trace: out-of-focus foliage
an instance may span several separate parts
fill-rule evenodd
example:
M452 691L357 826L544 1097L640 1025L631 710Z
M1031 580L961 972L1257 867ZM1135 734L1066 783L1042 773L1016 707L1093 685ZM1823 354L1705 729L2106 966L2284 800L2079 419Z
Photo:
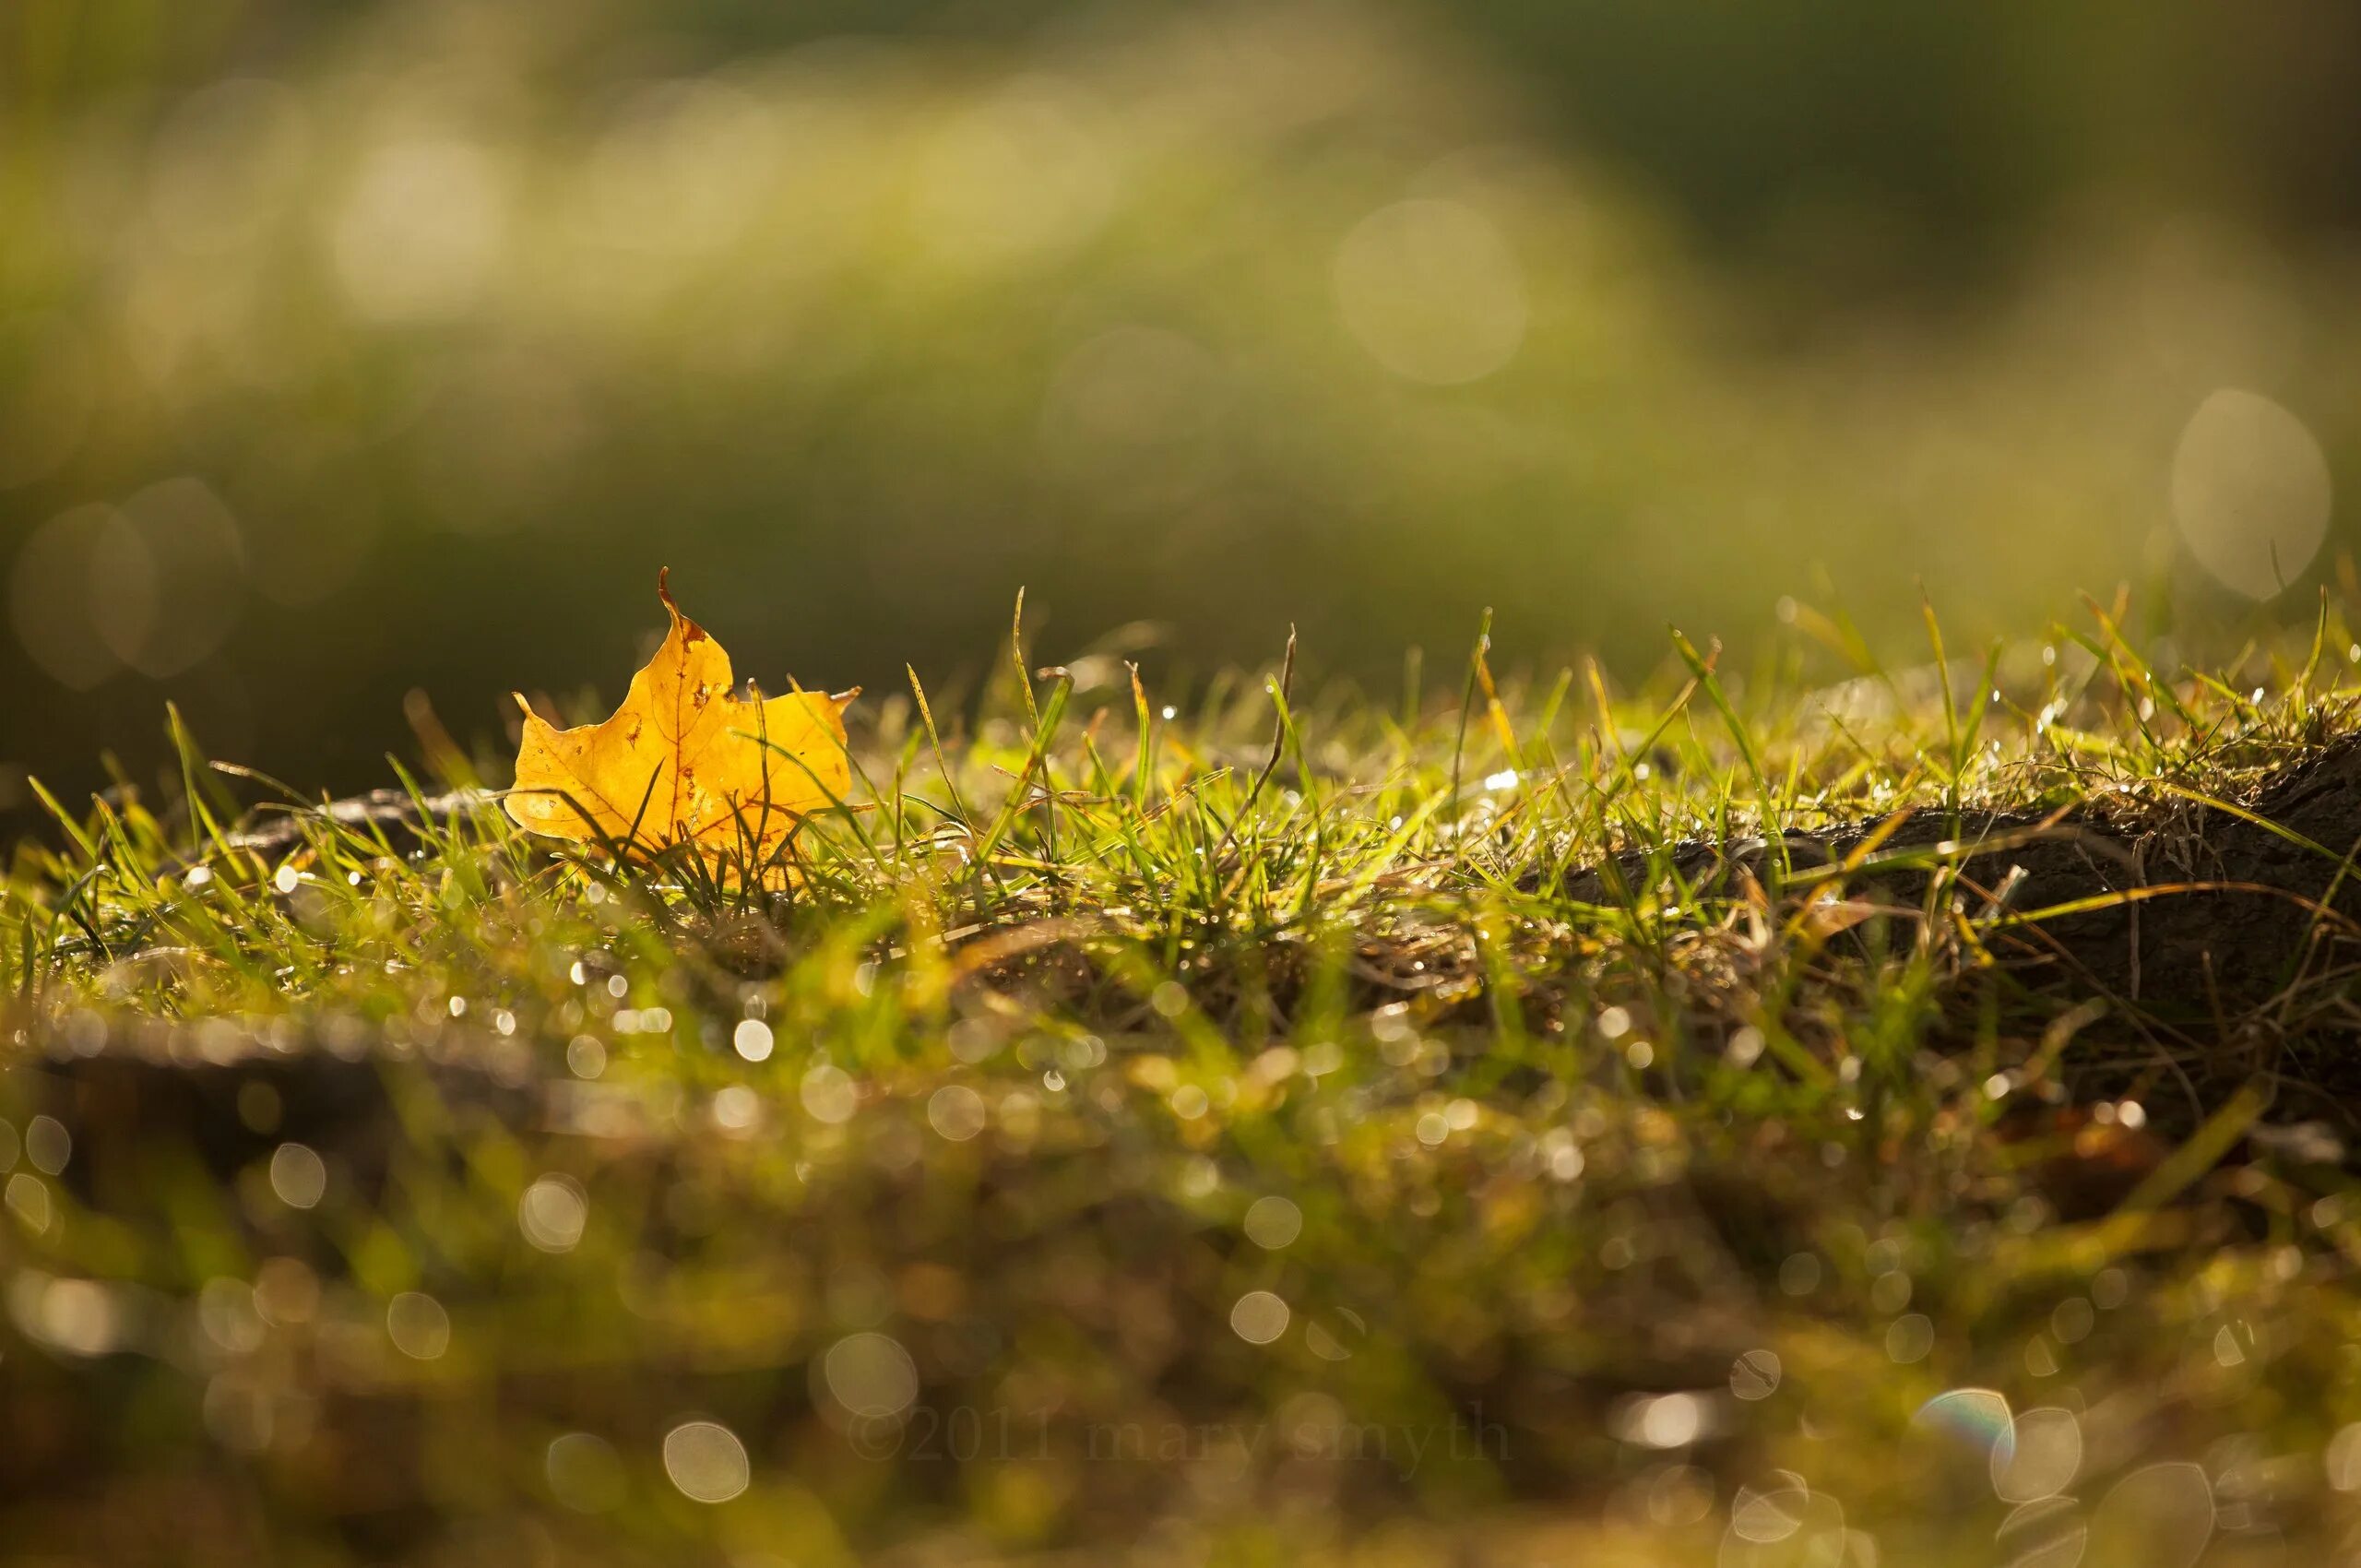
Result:
M1150 620L1182 671L1264 653L1296 622L1314 663L1391 684L1403 644L1454 645L1495 604L1504 662L1597 646L1626 665L1655 657L1667 617L1746 638L1787 592L1904 610L1923 576L1969 632L2059 608L2076 588L2169 578L2215 609L2307 580L2355 450L2361 339L2350 242L2354 27L2343 7L2290 1L2162 18L2122 6L895 6L530 3L83 5L18 0L0 30L0 808L31 768L76 793L107 746L143 778L163 758L155 716L172 695L217 750L336 787L373 781L417 685L465 743L499 739L499 670L572 695L585 671L626 665L638 583L669 560L753 663L890 684L905 658L948 674L1026 584L1053 652Z

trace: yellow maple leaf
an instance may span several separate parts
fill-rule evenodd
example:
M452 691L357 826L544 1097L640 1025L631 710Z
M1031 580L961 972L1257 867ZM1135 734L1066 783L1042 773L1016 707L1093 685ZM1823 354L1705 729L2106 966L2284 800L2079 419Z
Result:
M708 858L751 856L765 863L803 816L843 801L850 782L842 712L859 689L836 696L799 691L768 699L740 700L728 655L701 626L682 614L670 598L666 574L659 574L658 593L671 620L668 636L634 679L622 707L603 722L560 731L537 716L518 695L526 717L514 785L504 800L510 817L528 831L558 837L601 842L647 855L686 842Z

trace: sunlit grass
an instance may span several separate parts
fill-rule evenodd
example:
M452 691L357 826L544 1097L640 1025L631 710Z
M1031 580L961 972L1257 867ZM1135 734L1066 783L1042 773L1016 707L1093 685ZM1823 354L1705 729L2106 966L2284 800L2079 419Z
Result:
M2227 800L2352 729L2354 643L2342 613L2195 672L2151 667L2112 608L2023 646L1947 650L1930 615L1931 663L1815 691L1678 638L1664 679L1619 695L1593 669L1503 683L1481 645L1424 699L1311 690L1293 656L1170 707L1110 659L1039 671L1013 646L980 700L871 699L846 809L809 820L776 865L624 864L519 836L469 777L411 779L375 814L336 813L183 745L184 789L55 802L53 838L19 847L0 911L6 1421L0 1482L11 1540L79 1561L474 1561L826 1562L897 1546L952 1556L1124 1543L1180 1560L1439 1552L1446 1537L1486 1560L1985 1562L2085 1532L2093 1563L2177 1562L2337 1538L2361 1465L2348 1273L2361 1218L2340 1163L2286 1140L2215 1169L2284 1085L2236 1041L2160 1055L2137 1009L2075 1004L2021 960L2048 913L1970 896L1942 842L1896 837L1836 867L1699 858L1686 847L1918 815ZM1925 873L1917 905L1856 919L1862 867ZM2327 1005L2303 1025L2316 1049L2350 1043ZM1798 634L1855 649L1839 623L1798 610Z

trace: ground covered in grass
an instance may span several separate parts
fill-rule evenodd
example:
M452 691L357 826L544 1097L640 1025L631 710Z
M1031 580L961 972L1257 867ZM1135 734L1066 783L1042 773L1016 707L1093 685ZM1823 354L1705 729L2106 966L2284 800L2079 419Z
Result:
M618 864L517 834L455 754L382 801L337 809L188 755L184 780L58 808L52 840L17 845L0 908L0 1521L12 1560L51 1562L784 1564L955 1561L2158 1565L2324 1561L2361 1536L2360 1196L2347 1165L2361 802L2350 633L2333 608L2303 635L2183 671L2152 667L2104 615L2040 642L1816 686L1792 653L1738 677L1685 641L1662 679L1619 695L1591 671L1498 687L1479 654L1423 699L1315 694L1287 668L1215 683L1177 711L1107 659L1000 677L969 701L872 697L855 714L856 791L769 865ZM1803 612L1802 631L1857 653L1843 627Z

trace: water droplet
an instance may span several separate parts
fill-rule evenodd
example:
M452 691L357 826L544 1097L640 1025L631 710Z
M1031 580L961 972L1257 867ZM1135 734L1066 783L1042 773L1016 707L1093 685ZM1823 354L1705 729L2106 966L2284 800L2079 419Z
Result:
M1733 1364L1730 1378L1732 1393L1738 1399L1750 1402L1765 1399L1777 1390L1783 1375L1782 1361L1775 1352L1765 1348L1746 1351Z
M439 1359L449 1348L452 1331L447 1312L436 1299L423 1292L409 1291L397 1294L388 1303L386 1317L388 1335L397 1350L421 1361Z
M2150 1465L2127 1476L2106 1493L2093 1512L2089 1538L2091 1562L2105 1568L2191 1568L2204 1552L2215 1525L2215 1512L2211 1485L2203 1469L2194 1463L2177 1461Z
M2079 1420L2071 1412L2057 1406L2031 1409L2014 1419L2012 1442L2006 1449L1995 1444L1991 1467L1994 1493L2003 1502L2022 1504L2062 1493L2079 1472L2082 1456L2082 1440Z
M840 1339L827 1350L821 1363L826 1391L848 1413L862 1420L884 1420L899 1415L914 1402L920 1387L917 1367L904 1346L888 1335L866 1330Z
M716 1504L731 1500L746 1491L751 1481L751 1465L743 1443L730 1429L711 1420L694 1420L679 1424L667 1433L661 1448L666 1473L682 1494L695 1502Z
M326 1164L317 1152L303 1143L283 1143L275 1150L269 1164L269 1182L279 1199L294 1209L309 1209L316 1206L325 1194L328 1177Z
M563 1434L550 1443L545 1456L545 1473L552 1494L562 1505L581 1513L600 1513L620 1505L625 1495L627 1478L621 1458L610 1443L591 1433L578 1431Z
M1303 1226L1303 1217L1298 1206L1285 1196L1266 1195L1251 1206L1244 1218L1243 1229L1250 1241L1266 1250L1276 1251L1288 1246L1299 1236Z
M519 1198L517 1214L520 1229L528 1242L540 1251L555 1253L568 1252L579 1243L587 1223L587 1196L580 1183L567 1175L550 1173L536 1180Z
M1258 1289L1246 1292L1234 1303L1230 1315L1230 1324L1234 1332L1250 1344L1262 1345L1275 1341L1285 1331L1292 1314L1285 1301L1271 1291Z
M965 1085L946 1085L937 1089L930 1098L927 1111L929 1123L940 1135L951 1141L961 1142L973 1138L983 1130L987 1120L987 1109L981 1096Z
M761 1063L770 1056L774 1048L774 1035L769 1026L761 1019L749 1016L742 1019L735 1027L732 1036L733 1048L741 1057L750 1063Z

